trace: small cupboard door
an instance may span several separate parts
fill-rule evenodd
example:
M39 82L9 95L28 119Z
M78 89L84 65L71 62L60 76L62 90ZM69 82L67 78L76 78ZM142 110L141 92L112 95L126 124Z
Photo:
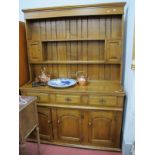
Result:
M88 135L89 133L88 139L90 140L88 140L90 144L98 146L112 147L114 145L115 137L114 138L115 130L115 112L100 111L96 111L94 112L89 112L88 130Z
M58 130L58 139L61 141L71 143L69 142L73 143L72 142L76 143L80 143L82 139L80 138L82 138L81 127L82 129L81 124L81 117L80 112L79 110L65 109L57 109L57 122L58 126L57 124Z
M40 138L43 140L51 141L53 138L52 125L51 116L51 112L50 108L42 107L38 107L38 114L39 126Z
M122 44L120 40L108 40L107 43L106 57L107 61L115 62L115 61L119 62L121 60L122 48Z
M30 61L37 61L42 60L42 56L41 45L38 41L32 41L34 42L29 42L28 44L29 58Z

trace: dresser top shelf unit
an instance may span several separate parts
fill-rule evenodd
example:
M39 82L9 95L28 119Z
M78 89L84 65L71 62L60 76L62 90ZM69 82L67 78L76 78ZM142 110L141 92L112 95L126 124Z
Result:
M39 73L42 66L46 67L48 72L54 76L50 78L57 78L61 77L76 78L75 75L77 71L84 71L88 76L89 80L96 80L103 81L105 80L122 82L122 71L123 65L122 61L123 49L123 31L124 23L123 19L124 9L125 3L104 3L102 4L73 6L55 7L42 8L28 9L23 10L25 16L26 24L26 28L28 47L28 54L30 69L30 78L32 82Z

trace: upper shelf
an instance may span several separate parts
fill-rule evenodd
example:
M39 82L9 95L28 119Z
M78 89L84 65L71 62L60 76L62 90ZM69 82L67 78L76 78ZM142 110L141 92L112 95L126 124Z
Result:
M105 41L105 38L78 38L76 39L58 39L46 40L42 40L42 42L60 42L73 41Z

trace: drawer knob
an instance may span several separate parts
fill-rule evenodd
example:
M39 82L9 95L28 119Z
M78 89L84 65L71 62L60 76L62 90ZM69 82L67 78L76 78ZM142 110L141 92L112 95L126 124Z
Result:
M60 124L60 120L58 119L57 123Z
M72 100L69 98L65 98L65 102L66 101L68 102Z
M103 104L105 101L104 99L100 99L99 102Z
M89 121L88 126L92 126L92 123L90 122Z
M37 99L40 100L40 96L37 96Z

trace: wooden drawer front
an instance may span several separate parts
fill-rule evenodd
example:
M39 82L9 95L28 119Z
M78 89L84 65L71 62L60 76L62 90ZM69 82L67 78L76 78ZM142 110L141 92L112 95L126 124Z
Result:
M56 95L56 102L59 103L69 103L70 104L71 103L76 104L80 104L80 96L78 95Z
M116 106L117 105L117 101L115 96L89 96L89 103L90 105L94 105L109 106Z
M48 103L49 101L49 95L44 93L26 93L26 95L31 96L37 96L37 102L40 103Z

